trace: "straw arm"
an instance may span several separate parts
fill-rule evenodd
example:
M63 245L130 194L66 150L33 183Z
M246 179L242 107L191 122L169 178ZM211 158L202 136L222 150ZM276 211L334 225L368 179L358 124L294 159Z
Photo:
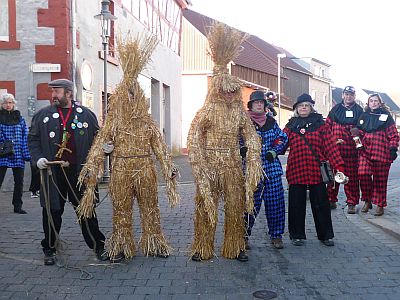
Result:
M187 144L188 150L189 161L192 167L192 173L195 179L197 186L197 190L200 195L200 199L204 201L205 210L208 214L211 223L215 222L214 217L215 211L211 189L211 181L212 175L204 155L205 145L204 136L206 132L208 122L206 117L209 112L203 108L198 112L193 120L189 131Z
M167 146L164 141L158 128L153 121L150 125L151 134L150 143L153 151L156 157L160 164L162 173L166 182L168 199L171 207L175 207L180 201L180 197L177 191L177 183L175 178L171 178L173 172L176 168L173 163L170 153Z
M245 145L248 149L246 157L246 174L245 178L246 200L246 204L247 210L250 214L253 210L254 203L253 194L256 189L259 182L262 177L262 167L260 155L261 151L261 141L259 136L255 130L254 126L248 117L245 114L243 117L244 124L243 129L243 136Z

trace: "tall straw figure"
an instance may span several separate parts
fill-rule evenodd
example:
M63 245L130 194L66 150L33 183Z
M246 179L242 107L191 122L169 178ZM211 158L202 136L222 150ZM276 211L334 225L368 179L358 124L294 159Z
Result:
M245 226L243 217L245 210L253 212L253 194L261 175L261 169L260 158L261 146L259 138L243 106L240 80L230 74L227 67L228 63L238 55L241 44L245 38L242 33L221 23L215 23L207 36L209 42L210 52L214 65L213 75L204 105L197 113L192 122L188 137L188 148L189 158L196 183L195 209L195 234L192 246L192 260L197 261L211 259L214 255L214 240L217 221L217 212L219 199L223 197L225 214L224 239L222 250L222 256L231 259L236 259L247 262L248 258L245 249ZM243 174L239 146L239 136L244 137L244 142L248 149L246 178Z
M132 224L132 208L135 197L139 206L142 230L140 244L144 254L153 256L168 257L170 248L161 230L157 191L157 181L153 154L160 163L161 169L166 181L168 199L171 206L175 206L180 200L176 190L176 171L169 152L157 125L148 113L149 104L137 79L138 75L147 64L157 44L155 36L147 37L127 38L124 42L118 38L118 54L123 73L123 78L110 98L108 114L104 126L100 131L91 149L86 164L82 170L79 181L86 182L88 187L79 207L79 212L81 216L91 215L95 198L95 188L99 174L103 172L104 148L109 148L107 144L112 144L111 158L112 171L110 179L110 195L113 207L113 228L111 236L107 242L107 246L111 260L118 261L124 258L132 258L136 253Z

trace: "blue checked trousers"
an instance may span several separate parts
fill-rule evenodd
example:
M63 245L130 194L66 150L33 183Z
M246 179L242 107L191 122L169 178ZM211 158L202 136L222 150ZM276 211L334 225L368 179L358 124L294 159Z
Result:
M271 239L277 238L281 238L284 232L285 222L285 209L284 192L282 182L282 178L278 175L273 177L265 178L261 180L255 193L254 194L254 215L245 214L245 221L247 229L247 235L250 236L256 219L260 211L262 202L264 201L264 205L268 228L268 233Z

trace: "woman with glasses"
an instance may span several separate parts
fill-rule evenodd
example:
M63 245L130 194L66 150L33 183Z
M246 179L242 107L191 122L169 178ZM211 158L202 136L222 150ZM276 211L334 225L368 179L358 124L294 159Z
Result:
M386 199L388 174L391 164L397 157L397 151L399 144L399 136L395 122L390 114L389 110L378 93L370 95L364 112L358 120L357 128L360 130L360 134L362 145L359 152L359 169L358 173L359 177L362 196L362 200L365 202L361 212L367 212L372 208L372 204L377 205L374 216L382 216L387 205Z
M12 94L6 93L0 97L1 102L0 113L0 142L8 141L12 141L14 153L6 156L0 157L0 188L2 184L7 170L9 168L11 168L13 172L14 182L14 187L12 203L14 207L14 213L21 214L26 214L26 211L22 209L23 182L25 163L25 161L30 161L30 156L27 143L27 125L19 110L16 110L16 100Z
M294 115L289 121L283 131L289 136L289 146L290 150L287 162L286 176L289 186L289 195L288 199L289 207L289 214L288 221L290 238L294 246L302 246L306 237L305 228L306 206L307 190L309 190L309 196L318 239L326 246L334 246L333 239L334 235L331 217L331 214L326 185L322 179L320 167L320 162L328 159L332 167L336 170L343 172L344 167L344 163L339 153L338 147L332 135L329 127L324 121L321 114L318 114L313 107L315 103L309 94L303 94L297 98L297 102L293 105Z

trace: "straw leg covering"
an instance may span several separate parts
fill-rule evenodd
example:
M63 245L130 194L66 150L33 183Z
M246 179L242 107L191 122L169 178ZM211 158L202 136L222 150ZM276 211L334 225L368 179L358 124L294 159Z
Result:
M126 258L131 258L135 256L136 252L132 225L133 221L132 209L134 196L134 188L133 184L134 180L133 176L128 176L122 172L118 172L118 168L114 168L111 178L110 187L110 195L112 200L113 210L113 230L111 236L107 242L107 249L108 247L110 257L114 257L120 253L123 252Z
M135 181L138 203L140 212L142 231L143 233L140 240L140 245L144 254L147 256L157 256L158 254L165 255L169 255L171 251L171 247L169 246L161 229L160 212L158 204L157 184L156 173L153 166L147 166L144 172L145 176L141 176L140 180Z
M224 193L225 222L224 227L224 240L222 250L222 256L226 258L232 259L236 258L241 250L245 251L245 242L244 238L245 234L245 225L243 216L245 211L245 200L244 179L243 174L240 168L233 168L221 175Z
M196 208L195 212L194 231L194 241L192 245L192 255L195 253L199 253L202 260L206 260L211 259L214 255L214 243L217 220L218 197L215 193L213 196L213 201L212 205L214 206L212 210L214 214L211 219L209 217L204 200L200 195L197 189L195 199ZM210 219L216 221L214 222L210 222Z

